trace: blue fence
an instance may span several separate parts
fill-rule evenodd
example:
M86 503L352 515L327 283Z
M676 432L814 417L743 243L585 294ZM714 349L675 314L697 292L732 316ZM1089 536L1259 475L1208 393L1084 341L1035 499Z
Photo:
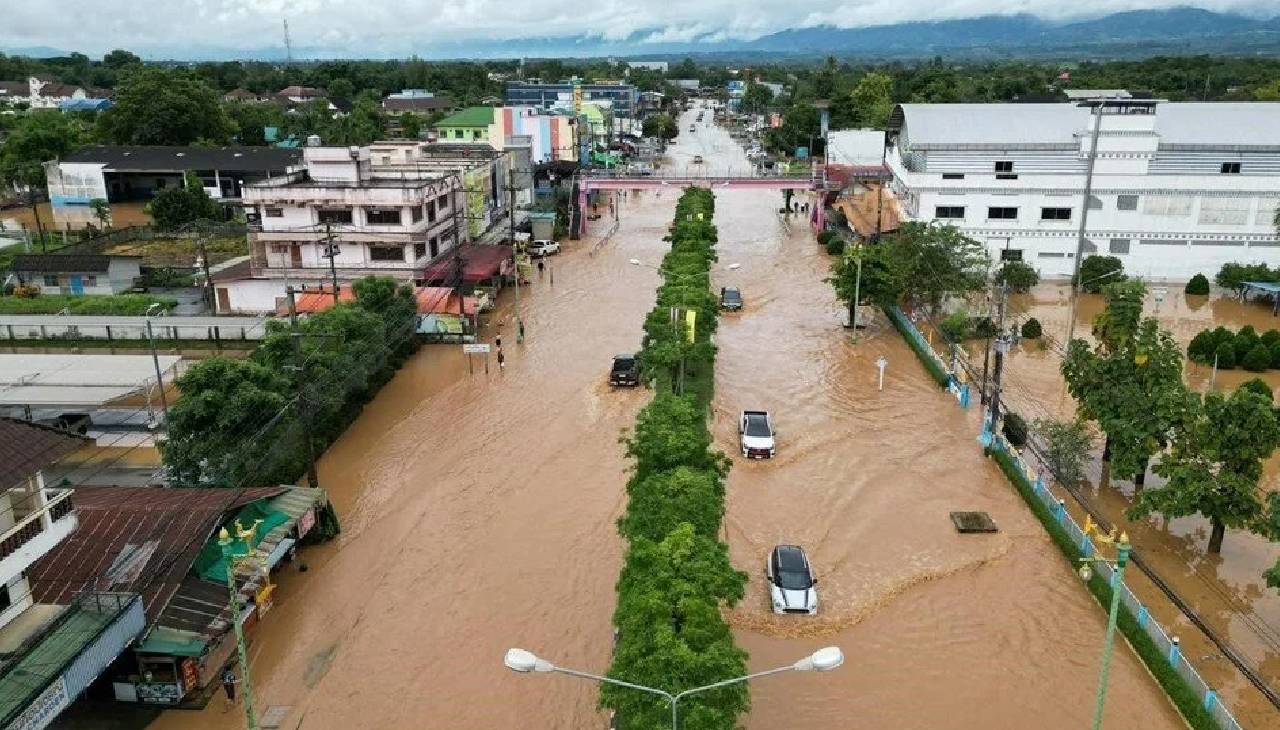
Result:
M1151 615L1150 611L1128 587L1122 584L1120 588L1120 598L1175 671L1202 700L1204 706L1222 730L1244 730L1221 699L1184 656L1178 643ZM1029 464L984 417L983 430L978 440L983 447L1005 452L1028 483L1033 485L1033 492L1059 523L1073 543L1078 545L1083 555L1094 555L1096 547L1077 522L1067 512L1064 499L1054 494L1046 483L1044 476ZM959 384L963 375L946 366L920 331L897 307L890 307L885 311L908 339L914 341L917 347L913 347L922 358L931 357L934 364L948 373L951 383L949 389L956 393L961 387L966 398L960 401L962 406L967 404L968 386ZM1092 564L1101 578L1115 588L1114 569L1109 563L1098 561Z

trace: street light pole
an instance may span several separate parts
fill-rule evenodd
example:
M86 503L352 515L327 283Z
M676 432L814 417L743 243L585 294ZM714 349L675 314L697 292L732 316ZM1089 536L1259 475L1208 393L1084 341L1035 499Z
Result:
M1121 533L1117 539L1115 535L1116 529L1112 528L1110 535L1103 535L1098 532L1091 519L1087 517L1084 531L1086 535L1093 534L1098 541L1104 544L1115 543L1117 551L1111 588L1112 594L1102 656L1092 729L1100 730L1109 681L1109 675L1121 594L1124 584L1123 579L1124 571L1132 548L1126 533ZM1084 565L1080 569L1080 576L1087 581L1091 574L1088 561L1113 563L1105 558L1083 558Z
M227 582L230 599L231 619L234 629L237 645L238 661L240 666L244 700L246 730L258 730L253 704L249 665L243 629L240 619L240 605L239 594L236 589L234 573L235 565L242 560L251 559L253 555L253 537L261 520L255 520L253 526L246 530L236 521L237 538L243 541L251 552L238 554L233 553L234 542L226 528L221 528L219 532L219 545L226 564Z
M1073 279L1069 313L1069 323L1066 343L1068 347L1074 335L1075 318L1078 299L1083 283L1079 281L1085 241L1090 196L1092 192L1094 171L1100 130L1102 105L1099 101L1092 109L1093 121L1089 155L1087 159L1086 175L1080 221L1078 229L1077 244L1073 266Z
M145 316L147 331L150 349L153 360L153 364L157 381L157 386L161 401L165 425L167 429L167 419L168 413L167 398L165 394L162 373L159 362L157 350L151 322L152 312L162 306L158 303L154 303L147 308Z
M671 708L672 730L679 730L678 706L680 700L691 695L771 675L792 671L810 671L827 672L837 668L843 664L844 656L840 648L832 646L821 649L793 664L689 689L673 694L664 690L631 683L611 678L556 666L526 650L515 648L509 649L504 658L504 664L514 671L522 673L535 672L554 672L624 687L661 696L667 700Z

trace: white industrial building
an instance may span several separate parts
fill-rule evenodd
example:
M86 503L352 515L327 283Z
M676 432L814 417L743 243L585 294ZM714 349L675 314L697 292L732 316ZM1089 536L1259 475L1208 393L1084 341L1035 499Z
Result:
M1128 273L1157 280L1184 281L1199 272L1211 277L1226 262L1262 262L1280 266L1280 247L1275 218L1280 196L1280 103L1181 103L1114 97L1105 100L1040 104L903 104L896 108L890 126L898 131L886 157L894 177L893 188L907 219L952 223L973 238L986 242L995 259L1001 249L1016 250L1047 279L1072 275L1086 187L1090 185L1083 252L1118 256Z

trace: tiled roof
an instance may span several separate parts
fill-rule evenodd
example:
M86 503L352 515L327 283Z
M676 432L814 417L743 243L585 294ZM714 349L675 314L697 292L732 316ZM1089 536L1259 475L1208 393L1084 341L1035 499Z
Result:
M0 417L0 490L12 487L65 456L87 444L89 440L68 432L12 418Z
M248 503L281 494L286 487L262 487L246 489L211 488L105 487L79 487L73 496L80 527L30 568L29 575L34 600L44 603L66 603L84 588L141 593L149 625L162 613L190 571L197 555L219 526L224 515Z
M448 97L440 96L430 97L388 97L383 102L384 109L391 111L430 111L450 109L456 106L453 100Z

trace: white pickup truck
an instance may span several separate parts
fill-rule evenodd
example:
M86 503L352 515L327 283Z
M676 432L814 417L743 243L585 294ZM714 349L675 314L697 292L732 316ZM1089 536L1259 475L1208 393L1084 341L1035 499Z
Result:
M743 410L741 414L739 424L740 442L742 455L746 458L772 458L775 454L775 434L770 415L767 411L749 411Z

